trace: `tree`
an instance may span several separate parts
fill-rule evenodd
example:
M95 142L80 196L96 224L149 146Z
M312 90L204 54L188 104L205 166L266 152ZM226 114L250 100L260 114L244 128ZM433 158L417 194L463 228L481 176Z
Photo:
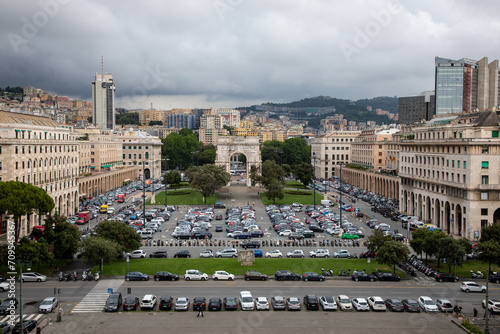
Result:
M216 148L210 149L206 148L208 149L202 149L198 157L200 165L209 164L213 164L215 163L216 155Z
M185 129L181 129L179 133L173 133L169 134L166 138L161 139L163 144L162 149L162 156L166 156L170 159L169 166L181 166L183 167L191 165L192 156L191 152L195 152L200 150L201 144L196 137L192 132L192 130L184 128Z
M163 124L163 122L161 121L150 121L149 124L149 126L159 125L162 126Z
M141 246L141 237L137 233L132 227L117 221L103 221L98 225L96 229L96 233L99 238L103 238L119 244L119 251L128 252L137 249Z
M99 264L102 258L103 263L108 264L117 259L120 255L120 250L121 246L116 242L112 241L108 239L96 236L91 236L86 238L82 241L80 246L82 251L82 259L84 263L89 264Z
M265 142L263 146L261 148L261 158L263 162L267 161L268 160L272 160L279 164L281 160L280 157L281 148L279 147L270 146L264 145L268 142Z
M448 272L451 273L451 268L456 262L456 265L461 265L464 259L465 255L465 250L462 244L451 236L447 235L444 237L440 237L436 246L437 250L436 254L439 259L445 259L448 266Z
M274 179L276 179L280 181L283 181L286 173L285 170L274 161L272 160L266 160L262 165L262 169L261 182L266 188L266 185L271 183Z
M166 173L166 177L164 179L164 184L169 185L175 184L179 184L181 181L181 176L180 172L176 170L171 170L173 171L169 171Z
M496 240L490 239L490 240L479 242L479 251L478 258L484 263L488 263L488 272L491 272L491 264L495 264L500 265L500 243Z
M57 259L69 259L78 251L78 243L81 233L77 227L72 225L66 221L66 217L58 215L46 215L44 225L45 229L43 233L38 229L33 229L31 235L32 238L39 240L40 238L44 238L53 249L54 257Z
M378 230L375 230L373 234L369 237L367 239L367 243L366 241L365 245L370 252L376 253L378 258L378 253L379 249L383 246L385 242L390 241L391 241L391 237L389 236L384 236L382 231Z
M412 232L412 240L410 240L410 245L417 254L420 254L422 260L422 254L424 251L424 243L427 238L429 238L432 233L429 229L425 228L421 228L416 230Z
M426 255L426 261L428 256L438 255L438 251L437 247L440 239L443 238L447 237L447 234L441 231L435 230L433 230L423 242L423 250ZM438 267L440 266L440 262L441 258L438 256Z
M16 181L7 181L5 182L0 182L0 214L4 214L11 215L15 224L15 242L17 243L19 239L20 227L20 221L22 216L30 215L37 211L40 216L51 211L54 207L54 201L44 190L33 185Z
M272 179L271 182L266 185L266 191L264 194L269 200L273 200L273 203L275 203L277 198L279 199L283 199L284 197L284 182L277 179Z
M291 166L285 163L280 166L285 170L285 174L287 178L292 172L292 170Z
M254 186L255 186L261 176L260 175L260 167L253 165L252 165L250 169L250 174L249 176L251 181L251 185Z
M142 125L139 121L139 113L132 113L128 112L126 113L116 114L115 119L115 123L121 125Z
M482 228L480 242L484 242L490 240L495 240L499 242L500 242L500 224L493 224Z
M303 162L310 163L311 161L311 147L304 138L297 137L293 138L290 138L284 141L283 146L283 162L293 166L297 165Z
M230 175L223 167L210 164L206 164L202 166L193 166L188 169L186 173L190 180L190 186L203 194L204 198L204 203L206 203L206 197L225 186L230 180Z
M297 179L303 184L305 189L313 180L314 178L314 170L311 164L310 164L303 162L301 164L296 166L294 170L294 174L295 174Z
M38 240L29 240L26 236L20 239L18 244L16 248L16 258L22 260L28 260L37 265L37 271L40 271L40 264L42 263L50 265L54 259L54 253L49 252L49 248L46 240L42 238Z
M378 263L382 264L391 265L393 266L393 271L395 274L396 265L407 260L408 259L409 249L405 244L391 240L384 242L382 246L378 250L376 259Z

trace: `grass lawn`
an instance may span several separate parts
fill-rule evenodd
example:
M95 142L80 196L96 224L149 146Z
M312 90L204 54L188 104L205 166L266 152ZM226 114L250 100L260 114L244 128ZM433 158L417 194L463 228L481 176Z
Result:
M34 264L30 267L31 269L29 272L38 272L39 273L48 276L52 275L54 273L54 269L55 267L62 268L70 261L66 259L64 260L57 260L57 259L51 264L52 265L40 263L40 268L38 268L38 264ZM5 276L8 271L9 271L6 265L0 267L0 273ZM23 265L23 272L28 272L27 267ZM19 274L19 267L20 266L16 265L16 270Z
M203 205L203 195L199 192L197 192L191 189L186 189L184 190L169 190L167 197L167 205ZM156 205L163 204L165 203L165 192L163 191L155 194L155 199ZM217 198L213 194L209 196L208 195L206 203L208 205L212 205L217 202ZM146 201L146 205L151 205L150 201Z
M475 272L479 270L486 276L486 272L488 271L488 264L473 260L463 262L462 266L456 266L456 276L463 278L471 278L470 271L471 269ZM448 273L449 271L448 264L444 264L441 260L439 269L437 266L437 260L428 260L427 263L435 270ZM500 271L500 266L493 264L492 263L491 270L496 272ZM452 264L450 273L455 275L455 266ZM424 258L425 261L425 255Z
M290 270L294 272L302 274L303 272L310 271L321 273L321 268L332 269L336 277L340 269L346 270L350 268L352 273L353 269L362 270L362 269L371 270L380 269L384 271L392 271L392 269L385 265L379 265L373 260L369 267L366 259L293 259L285 258L277 259L257 258L252 266L241 266L237 259L220 259L216 258L204 259L197 258L185 259L175 259L171 258L163 259L131 259L129 265L131 271L139 271L146 274L152 275L159 271L165 270L180 275L184 275L185 271L189 269L197 269L210 275L216 270L225 270L236 275L243 275L248 270L256 270L269 275L274 275L277 270ZM125 275L127 268L127 264L125 260L121 260L108 265L104 265L104 275ZM405 275L397 269L397 273L402 276L406 276ZM200 254L192 253L192 256L196 257ZM174 256L170 251L169 256Z
M168 188L171 189L185 188L189 187L189 182L187 182L183 181L178 184L172 184L171 186L170 184Z
M262 194L260 195L263 201L264 205L274 204L278 205L285 204L293 204L295 201L304 205L314 205L314 195L313 191L300 191L301 195L288 194L286 189L285 194L283 200L277 199L276 200L275 204L273 200L268 200L266 196ZM320 205L323 198L323 196L317 191L315 196L316 200L316 205Z
M299 188L305 189L304 185L301 183L297 181L293 180L288 180L290 181L286 181L286 187L289 188Z

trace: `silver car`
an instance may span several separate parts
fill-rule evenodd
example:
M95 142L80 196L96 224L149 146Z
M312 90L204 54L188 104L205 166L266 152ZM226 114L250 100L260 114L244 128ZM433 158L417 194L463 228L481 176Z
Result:
M190 303L189 298L185 297L180 297L178 298L177 299L174 308L175 311L188 311L190 306Z
M23 273L21 277L21 280L24 282L30 282L28 281L35 282L44 282L47 280L47 276L34 272L32 273Z
M39 307L39 312L42 313L50 313L54 311L57 308L58 304L58 300L54 297L46 297L42 302Z
M296 297L291 297L287 298L287 306L288 310L296 310L300 311L301 309L301 305L300 300Z

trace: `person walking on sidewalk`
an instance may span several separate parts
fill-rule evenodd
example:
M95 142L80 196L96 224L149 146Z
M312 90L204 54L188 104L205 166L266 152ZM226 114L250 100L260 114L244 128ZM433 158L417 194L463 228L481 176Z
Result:
M478 316L478 309L477 311L476 307L474 307L473 312L473 318L477 318Z
M198 310L199 311L197 317L200 317L201 314L201 317L204 317L203 310L202 306L201 308L200 306Z

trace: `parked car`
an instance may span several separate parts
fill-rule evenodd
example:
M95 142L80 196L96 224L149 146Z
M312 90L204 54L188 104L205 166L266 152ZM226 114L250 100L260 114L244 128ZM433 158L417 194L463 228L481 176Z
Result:
M169 280L173 281L175 280L179 280L179 276L176 274L171 273L167 271L160 271L154 274L154 280L156 281L165 280Z
M200 258L210 258L214 256L212 250L207 249L200 253Z
M140 272L128 272L125 276L125 280L128 281L145 281L149 280L149 276Z
M57 308L58 304L58 300L54 297L46 297L41 303L39 307L39 313L50 313L54 311Z
M280 270L275 273L275 279L279 281L290 280L292 280L297 281L301 279L301 276L288 270Z
M0 283L0 292L3 292L9 289L9 283L5 282L1 282L3 283Z
M428 313L434 313L438 312L438 307L437 307L435 302L429 297L425 296L420 296L417 301L421 309Z
M0 322L0 333L3 334L7 333L11 330L12 326L9 323L5 322Z
M157 250L149 255L150 258L167 258L167 251L165 250Z
M206 310L206 298L204 297L195 297L193 300L193 311L197 311L201 309L202 310Z
M178 252L174 254L174 258L189 258L191 257L191 253L187 250L182 250L178 251Z
M223 250L216 252L216 253L215 257L220 258L234 258L238 257L238 253L237 249L223 249Z
M124 302L123 303L123 311L136 311L138 307L140 302L138 297L126 297Z
M237 298L233 297L225 297L224 300L224 308L226 311L229 310L237 310L238 308L238 303Z
M254 256L255 258L259 257L263 257L263 253L262 252L260 249L254 249Z
M298 298L296 297L291 297L287 298L287 308L289 311L294 310L300 311L301 309L301 304Z
M488 310L493 313L500 313L500 301L488 299ZM485 308L486 308L486 300L483 300L482 303L482 307Z
M173 305L173 297L171 296L162 296L160 299L158 307L159 310L171 310Z
M185 297L178 297L175 304L174 309L176 311L188 311L190 306L190 302L189 298Z
M256 310L269 310L270 308L269 303L266 297L257 297L255 300L255 306Z
M221 311L222 307L222 302L220 298L216 297L212 298L210 298L208 305L208 310L211 311Z
M9 298L2 300L2 302L0 304L0 314L5 315L9 314L9 313L12 308L12 305L14 310L17 309L19 303L17 299L18 298Z
M485 293L486 291L486 287L483 285L479 285L478 283L469 281L467 282L462 282L460 286L461 290L468 293L469 292L480 292Z
M350 254L348 250L340 250L338 251L333 253L333 257L338 258L349 258L350 256Z
M330 254L328 249L316 249L318 250L310 251L309 256L315 258L327 258L331 255Z
M134 250L134 251L128 254L130 258L134 259L145 258L146 256L146 252L143 250Z
M420 312L420 307L419 303L415 300L411 299L403 299L402 302L403 305L405 310L408 312Z
M339 308L343 311L351 311L353 310L351 301L349 297L345 295L338 295L336 301Z
M372 282L377 280L377 276L373 275L374 274L369 274L365 272L354 272L351 277L353 281L372 281Z
M273 310L284 310L286 309L285 298L281 296L273 296L271 299L271 304L273 308Z
M110 295L109 295L107 299L104 307L104 311L107 312L118 312L122 304L122 297L121 293L114 293Z
M151 294L146 294L140 301L140 309L143 310L149 309L150 310L154 310L156 306L157 302L157 298L156 296Z
M343 233L341 238L344 239L358 239L361 237L357 234L348 232L345 232Z
M495 283L499 284L500 282L500 274L494 274L488 277L489 281Z
M385 304L387 309L394 312L404 312L405 309L403 304L399 299L393 298L389 298L391 299L386 299Z
M397 275L389 272L380 272L378 275L378 280L381 281L400 281L400 276Z
M250 270L246 272L244 276L245 280L266 280L268 279L268 275L260 273L260 272L254 270Z
M325 277L324 276L314 272L304 272L302 276L302 280L305 281L324 281L325 279Z
M453 306L449 300L445 299L437 299L436 301L436 305L441 312L445 312L446 313L448 312L452 313L453 311Z
M21 280L24 282L44 282L47 280L47 276L40 274L36 272L32 272L34 273L23 273L21 276Z
M357 311L369 311L369 306L365 298L354 298L352 301L353 308Z
M282 254L280 250L271 250L273 251L266 252L265 257L268 258L282 258Z
M301 250L294 250L290 252L287 252L287 258L304 258L304 252Z
M200 272L202 271L192 269L190 270L186 270L184 278L188 281L191 280L201 280L203 281L208 280L208 275L205 273Z
M212 275L212 279L215 280L227 280L231 281L234 280L234 275L229 273L225 271L217 271Z
M335 298L332 296L321 296L319 299L323 311L333 310L337 310L337 303L335 302Z
M436 273L435 276L435 280L441 282L445 281L452 282L458 282L459 278L451 274L447 273Z
M375 296L371 296L369 297L368 298L368 303L370 307L373 311L386 311L386 309L387 309L384 301L381 297Z
M13 327L12 332L13 334L24 333L29 333L35 329L37 325L37 321L35 320L25 320L27 321L23 321L22 328L20 323L18 323Z

